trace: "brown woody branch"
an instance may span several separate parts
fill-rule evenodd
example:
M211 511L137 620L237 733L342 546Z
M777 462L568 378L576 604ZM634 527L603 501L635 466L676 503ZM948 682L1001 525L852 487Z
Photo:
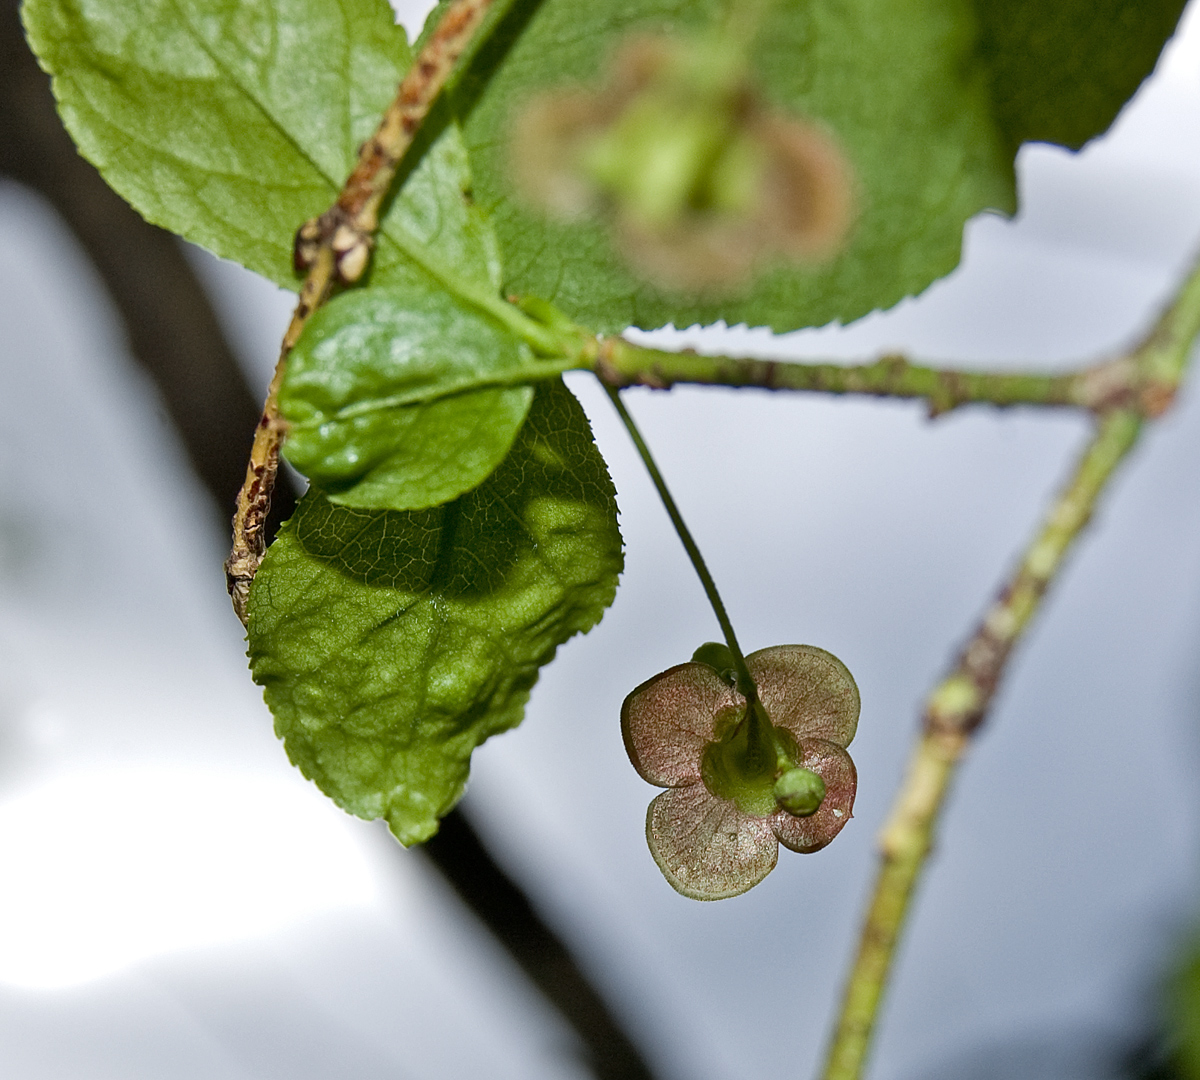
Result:
M414 137L458 61L471 42L494 0L456 0L446 11L436 29L403 78L396 97L373 136L360 148L359 160L333 206L321 216L302 225L296 235L295 260L298 269L307 270L296 309L288 326L255 437L233 520L233 545L225 566L228 587L238 618L246 624L249 588L266 550L265 524L278 469L279 453L287 427L278 410L277 397L288 357L312 313L328 298L335 284L356 281L366 269L378 222L378 210Z

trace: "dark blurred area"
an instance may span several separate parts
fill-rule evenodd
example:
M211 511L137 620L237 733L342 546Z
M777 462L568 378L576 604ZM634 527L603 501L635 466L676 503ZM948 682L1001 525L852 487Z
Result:
M90 164L80 157L58 119L48 80L25 44L15 0L4 0L0 36L0 172L44 196L66 223L93 264L124 324L132 356L153 380L196 473L222 510L232 506L244 475L250 440L260 411L256 396L249 390L213 310L174 236L148 224L111 190ZM288 514L296 496L285 484L277 494L278 513Z
M230 513L244 476L251 438L260 413L258 393L249 387L209 299L175 236L146 222L108 187L93 166L80 157L58 118L49 83L24 41L16 0L4 0L0 18L0 176L22 183L46 198L68 226L101 279L126 331L130 354L154 384L193 469L224 519ZM441 832L423 848L430 862L578 1035L589 1066L599 1080L648 1080L651 1074L641 1055L564 945L511 877L491 857L465 815L455 810L444 821ZM273 501L269 535L291 514L298 495L288 475L281 470Z

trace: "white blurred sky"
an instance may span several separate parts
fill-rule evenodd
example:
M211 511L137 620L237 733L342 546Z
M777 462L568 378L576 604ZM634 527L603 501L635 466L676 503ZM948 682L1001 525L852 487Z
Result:
M575 1077L566 1033L415 856L337 810L289 767L250 677L220 574L224 528L198 489L87 265L51 212L27 192L0 185L0 387L0 868L0 1037L6 1078ZM921 699L1013 560L1086 435L1079 417L979 409L928 423L917 406L698 390L628 395L720 582L747 648L798 640L827 646L851 666L863 692L857 817L833 846L813 858L783 854L777 871L744 898L703 906L675 895L654 868L641 833L650 790L625 761L616 716L626 691L717 633L690 568L602 394L574 377L618 484L629 561L617 603L594 634L566 646L537 689L524 726L479 751L466 809L604 987L665 1077L728 1080L748 1075L811 1075L819 1058L874 864L873 839L897 784ZM1200 473L1200 395L1188 389L1127 465L1015 664L990 725L961 776L900 959L876 1050L874 1080L927 1078L973 1050L1074 1032L1117 1040L1146 1021L1152 984L1180 929L1200 907ZM867 357L895 347L943 361L1058 364L1104 354L1143 329L1200 243L1200 19L1194 6L1159 70L1107 137L1077 155L1031 146L1018 159L1024 210L1014 223L987 216L969 225L964 266L918 299L854 325L775 338L742 329L664 335L677 343L771 354ZM290 300L238 268L197 256L251 370L264 385Z

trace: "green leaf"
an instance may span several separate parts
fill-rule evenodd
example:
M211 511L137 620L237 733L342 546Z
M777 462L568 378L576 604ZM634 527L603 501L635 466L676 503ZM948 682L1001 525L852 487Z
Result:
M459 125L444 106L435 106L404 160L415 163L407 175L402 170L397 179L397 192L382 220L368 283L379 285L434 281L462 295L491 300L496 297L502 279L500 247L489 217L475 203L469 161Z
M601 0L584 6L567 0L544 0L487 82L463 87L463 94L478 95L464 126L480 199L491 209L503 252L507 290L544 296L585 325L603 330L716 321L768 324L778 331L850 319L919 291L958 264L963 222L984 207L1015 209L1011 161L991 120L986 72L972 61L975 19L963 0L822 0L774 5L756 49L755 70L766 98L777 107L817 120L839 140L857 178L859 217L847 248L830 263L817 267L780 266L763 272L744 295L704 300L664 293L638 279L615 250L605 223L552 224L511 196L507 135L523 102L538 92L562 86L596 85L603 80L605 63L622 38L667 27L699 29L718 17L724 6L712 0L681 5L670 0Z
M719 299L665 293L640 280L617 253L606 224L592 220L569 224L548 221L514 195L509 176L509 134L523 104L539 93L599 86L613 49L631 34L695 30L716 20L726 5L710 0L680 4L675 0L548 0L519 6L455 92L480 199L492 213L503 255L506 291L545 297L583 324L601 331L714 322L768 324L777 331L850 320L919 292L958 265L963 223L981 210L1015 211L1014 139L1063 137L1071 146L1100 131L1150 68L1181 4L1156 0L1126 54L1127 21L1145 8L1134 0L1107 0L1103 3L963 0L814 0L774 4L755 48L754 66L764 97L775 107L819 122L838 139L857 177L858 220L847 246L837 258L816 268L794 265L767 269L742 293Z
M149 220L293 289L292 238L299 224L329 207L354 163L358 145L370 135L393 96L411 55L387 0L205 0L26 0L23 14L33 48L51 75L63 120L83 155L97 166L109 184ZM489 227L465 195L470 182L458 133L443 112L426 137L439 135L433 154L424 154L384 219L373 271L375 281L412 278L410 252L433 246L441 263L465 279L494 285L498 272L496 249Z
M443 290L415 285L401 291L379 288L353 290L336 298L315 314L289 360L279 397L280 412L291 425L284 448L285 457L338 504L379 509L422 509L448 501L481 483L505 458L528 412L534 391L527 384L473 388L519 374L531 361L530 349L495 323Z
M1154 67L1162 47L1175 28L1187 0L1004 0L975 0L981 28L980 54L991 70L996 121L1014 148L1024 141L1047 141L1076 149L1105 130Z
M249 638L252 673L264 691L291 760L342 807L364 818L382 817L405 845L425 840L463 792L472 750L491 735L517 725L540 667L551 660L559 644L596 624L614 595L622 560L613 487L578 403L558 380L539 385L533 405L509 457L480 487L450 504L414 512L354 510L336 506L311 491L272 545L254 581L249 600Z

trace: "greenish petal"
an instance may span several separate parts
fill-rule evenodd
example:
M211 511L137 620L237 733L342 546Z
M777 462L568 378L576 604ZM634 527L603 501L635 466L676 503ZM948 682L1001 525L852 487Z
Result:
M702 663L690 662L673 667L638 686L626 698L621 709L621 726L626 749L632 763L643 779L659 786L671 786L698 781L701 774L701 760L705 746L713 740L716 720L720 713L744 708L744 701L711 667Z
M778 843L770 819L746 815L729 802L711 795L702 783L668 789L655 798L648 809L646 828L648 844L653 858L672 887L685 896L699 900L716 900L738 895L758 884L777 865Z
M802 853L811 853L821 849L832 841L851 818L857 785L857 775L853 761L842 747L822 739L809 739L801 743L804 767L817 774L825 783L824 797L819 808L811 815L800 817L781 811L772 818L774 831L780 842L790 849Z

